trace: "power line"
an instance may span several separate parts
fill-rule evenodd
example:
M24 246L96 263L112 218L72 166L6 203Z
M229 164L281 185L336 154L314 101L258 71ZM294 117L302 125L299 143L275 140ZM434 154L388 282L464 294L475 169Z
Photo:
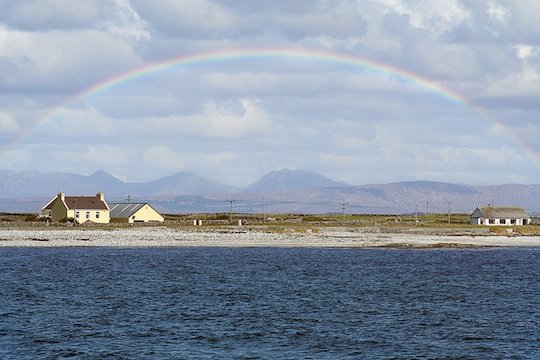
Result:
M451 206L452 202L450 201L446 201L446 202L448 206L448 224L450 224L451 216Z
M345 222L345 211L347 207L350 204L347 202L340 202L340 204L342 208L342 221Z
M265 216L266 218L265 211L265 199L266 198L262 197L262 220L264 225L265 221Z
M228 199L225 201L229 202L229 223L233 222L232 221L232 214L233 204L236 200L234 199L230 200Z

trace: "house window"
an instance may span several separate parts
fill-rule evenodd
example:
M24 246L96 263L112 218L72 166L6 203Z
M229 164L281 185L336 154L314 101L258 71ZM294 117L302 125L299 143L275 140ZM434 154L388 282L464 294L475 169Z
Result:
M488 222L490 224L495 224L495 219L489 219Z
M100 213L98 210L96 213L96 219L99 219L100 217Z
M516 225L516 219L511 219L510 222L510 224L514 225L515 223Z
M499 219L499 224L504 225L506 225L506 219Z
M75 216L77 218L81 217L80 216L80 212L78 211L76 211Z
M90 219L90 213L88 210L86 213L86 219Z

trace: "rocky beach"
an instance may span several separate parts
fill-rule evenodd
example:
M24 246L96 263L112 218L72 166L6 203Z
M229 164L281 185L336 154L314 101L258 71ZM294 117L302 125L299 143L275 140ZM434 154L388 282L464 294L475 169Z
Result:
M102 229L8 229L0 230L0 247L198 247L297 247L388 248L463 248L486 247L533 247L540 246L540 236L528 236L460 235L451 234L447 235L434 234L378 233L360 230L334 229L323 229L317 232L305 231L267 231L263 229L199 229L195 230L160 227L140 227L138 228Z

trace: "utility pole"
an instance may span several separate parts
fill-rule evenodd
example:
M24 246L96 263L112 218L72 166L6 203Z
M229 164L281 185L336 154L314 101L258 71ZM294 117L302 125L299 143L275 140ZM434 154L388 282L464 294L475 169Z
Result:
M129 203L131 203L132 199L131 195L129 193L126 198L126 201Z
M232 221L232 212L233 204L236 200L234 199L230 200L228 199L225 201L229 202L230 206L229 207L229 223L233 222Z
M419 224L418 223L418 202L417 200L415 207L415 225Z
M429 215L429 201L427 201L426 204L426 215Z
M446 201L446 202L448 205L448 224L450 224L451 216L451 206L452 202L450 201Z
M78 222L76 206L77 205L76 203L76 199L75 197L73 201L74 215L74 223L73 221L74 226L76 226Z
M345 223L345 211L347 207L349 204L350 203L346 202L341 203L340 201L340 204L342 208L342 222Z
M266 198L262 197L262 221L264 225L265 223L265 199Z

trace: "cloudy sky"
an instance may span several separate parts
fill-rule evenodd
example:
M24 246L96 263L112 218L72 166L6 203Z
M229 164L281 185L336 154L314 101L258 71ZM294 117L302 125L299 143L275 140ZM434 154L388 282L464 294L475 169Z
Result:
M28 170L91 173L101 168L126 181L145 181L187 170L226 184L246 186L268 172L285 168L317 171L336 180L357 184L419 180L446 181L473 184L540 183L540 2L536 0L505 1L415 0L280 0L266 1L236 0L0 0L0 170Z

